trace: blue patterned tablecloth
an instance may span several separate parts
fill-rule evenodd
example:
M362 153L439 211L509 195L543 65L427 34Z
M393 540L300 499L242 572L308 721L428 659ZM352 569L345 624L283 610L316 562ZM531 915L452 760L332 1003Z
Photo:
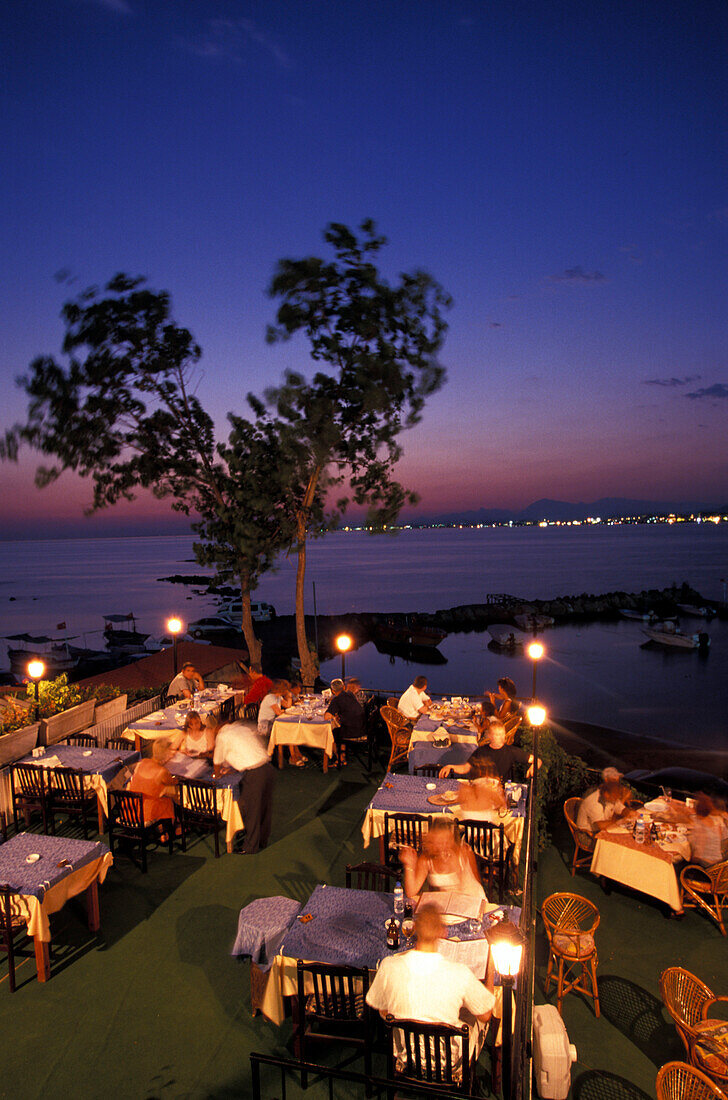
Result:
M431 795L458 790L460 785L456 779L429 779L418 776L387 773L382 784L369 805L371 809L426 814L449 812L446 806L435 806L427 801ZM429 790L425 786L429 783L435 783L435 790Z
M56 837L22 832L0 845L0 882L9 885L13 891L42 900L47 890L79 868L107 854L109 850L103 843L85 841L64 837ZM27 857L32 854L38 854L41 858L28 864ZM59 868L58 863L65 860L70 861Z
M455 743L446 748L438 748L428 742L420 741L413 744L409 750L408 759L408 766L410 774L414 773L415 767L427 765L441 767L448 764L461 764L467 762L477 746L474 741L472 744L460 743Z
M135 764L141 759L141 753L134 750L121 750L101 748L89 748L57 744L47 747L44 755L36 757L29 755L22 758L19 762L26 765L46 767L46 759L55 756L63 766L75 769L89 775L98 775L107 783L113 779L123 767Z
M477 739L477 734L467 726L459 724L457 720L446 718L436 720L426 716L422 716L418 720L414 728L421 732L433 732L443 727L450 733Z
M191 757L181 753L176 753L165 765L170 772L177 777L198 780L202 782L212 782L216 788L240 788L245 772L232 771L222 776L214 777L213 768L207 760L203 760L198 757Z
M234 955L249 955L262 971L269 969L291 924L301 909L301 903L284 896L274 896L254 900L240 911L236 941L231 952Z

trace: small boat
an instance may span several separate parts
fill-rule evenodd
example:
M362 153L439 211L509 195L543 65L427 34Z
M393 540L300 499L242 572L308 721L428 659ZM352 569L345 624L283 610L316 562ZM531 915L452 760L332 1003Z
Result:
M678 648L690 650L698 649L702 652L706 652L710 645L710 637L705 631L689 635L683 634L673 621L657 623L651 627L642 628L642 632L649 640L671 648Z
M651 610L644 613L630 609L624 608L619 608L619 614L624 618L630 620L651 623L657 620L655 612Z
M144 652L144 643L149 635L137 631L134 613L129 613L125 615L113 614L103 616L105 624L104 633L107 649L129 654Z
M506 624L492 624L487 628L494 644L502 649L513 650L518 648L522 648L529 639L527 635L517 628Z
M27 663L34 658L42 660L46 667L46 673L56 675L74 668L80 658L67 643L67 639L63 637L55 638L45 635L35 636L25 633L6 636L8 642L17 644L8 646L8 656L12 673L27 676Z
M437 647L447 636L447 632L435 627L420 623L416 616L407 616L403 622L399 622L394 619L390 619L385 622L376 622L371 629L375 639L391 645L407 646L420 648L425 647Z
M553 625L555 620L551 615L535 614L521 614L514 617L515 624L523 631L528 632L535 633Z
M714 609L709 607L698 607L694 605L686 604L677 604L678 608L684 616L699 618L709 620L713 618L716 613Z

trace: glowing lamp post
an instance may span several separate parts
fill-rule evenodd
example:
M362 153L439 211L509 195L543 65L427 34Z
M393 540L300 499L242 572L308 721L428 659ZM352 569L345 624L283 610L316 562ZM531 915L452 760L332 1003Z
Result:
M178 617L172 617L167 622L167 630L173 637L173 666L174 676L176 676L178 671L178 635L183 630L183 622Z
M28 664L27 671L30 678L34 681L35 687L35 717L36 723L39 719L39 682L45 671L45 665L43 661L39 659L32 659Z
M351 636L347 634L342 634L336 637L335 642L336 647L341 654L341 679L345 680L345 655L353 647L353 640Z
M502 1100L510 1100L512 1085L512 997L515 981L520 970L523 951L523 940L519 931L512 923L506 921L494 927L488 937L493 956L494 964L501 978L502 994Z
M527 647L527 656L531 659L533 672L532 689L532 702L536 702L536 690L537 666L540 659L544 656L545 650L543 645L538 642L531 642Z

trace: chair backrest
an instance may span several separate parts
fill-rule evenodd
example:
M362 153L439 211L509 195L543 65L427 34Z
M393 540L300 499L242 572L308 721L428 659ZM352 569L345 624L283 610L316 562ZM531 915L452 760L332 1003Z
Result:
M418 850L421 846L423 834L429 828L432 818L428 816L424 817L416 814L400 813L384 813L384 839L385 853L391 848L399 848L406 845Z
M542 904L541 910L549 941L555 932L594 932L600 921L600 916L596 906L586 898L570 893L556 893L546 898Z
M437 778L440 770L440 765L424 764L426 765L416 765L413 769L413 774L421 777L432 778Z
M213 783L189 779L181 779L180 784L180 801L185 813L200 818L207 818L213 821L219 817L216 798L217 789Z
M106 748L118 751L128 751L133 749L133 743L124 737L118 736L120 737L111 737L107 739L105 746Z
M53 769L52 783L54 796L76 801L83 799L84 789L83 774L75 769L63 767Z
M364 862L354 865L346 865L346 888L351 888L376 892L389 892L396 881L397 875L393 869L380 864Z
M516 714L510 717L503 723L506 735L506 744L512 744L514 740L516 732L522 723L523 719L522 715Z
M47 788L46 769L27 764L15 763L12 769L14 790L26 797L35 798L43 798Z
M396 710L398 707L399 698L395 697L389 697L387 700L387 706L391 707Z
M385 1022L388 1032L388 1077L392 1079L425 1082L449 1091L461 1091L470 1096L470 1065L469 1034L467 1025L457 1028L439 1024L429 1024L411 1020L403 1020L387 1015Z
M460 838L470 846L475 854L481 876L487 875L489 897L494 886L498 889L498 903L502 902L506 880L508 856L504 833L504 825L474 820L464 819L459 821Z
M142 793L123 790L111 790L109 794L111 801L111 809L110 820L116 824L125 828L135 830L140 830L144 828L143 797Z
M98 747L98 739L96 735L84 733L77 733L64 738L64 743L75 747L92 748Z
M683 1062L674 1061L666 1063L659 1069L656 1079L656 1088L657 1100L726 1100L726 1095L707 1075L691 1065Z
M307 962L297 959L297 978L299 1005L305 1008L306 1015L328 1020L351 1021L364 1020L367 1010L365 999L369 986L369 968L355 968Z
M577 824L577 818L579 807L581 800L579 797L571 797L564 802L563 810L566 821L573 838L578 847L591 852L595 846L595 838L589 831L579 827Z
M705 869L706 873L710 879L713 891L719 896L724 895L728 896L728 860L722 862Z
M389 705L385 705L380 708L380 713L385 722L393 740L398 730L411 730L412 724L397 708Z
M660 982L661 995L666 1008L678 1027L692 1029L702 1016L702 1010L705 1003L714 999L714 994L708 986L688 970L680 967L669 967L661 973Z

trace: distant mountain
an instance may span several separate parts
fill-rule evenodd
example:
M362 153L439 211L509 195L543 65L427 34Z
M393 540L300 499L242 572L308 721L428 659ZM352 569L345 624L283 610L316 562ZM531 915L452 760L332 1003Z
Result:
M694 502L660 502L619 498L602 498L592 502L569 502L542 498L521 510L491 509L483 508L473 511L456 512L423 517L413 522L441 523L445 524L458 523L468 524L550 520L557 521L582 520L591 517L611 518L625 516L688 512L710 507L709 505L699 505Z

